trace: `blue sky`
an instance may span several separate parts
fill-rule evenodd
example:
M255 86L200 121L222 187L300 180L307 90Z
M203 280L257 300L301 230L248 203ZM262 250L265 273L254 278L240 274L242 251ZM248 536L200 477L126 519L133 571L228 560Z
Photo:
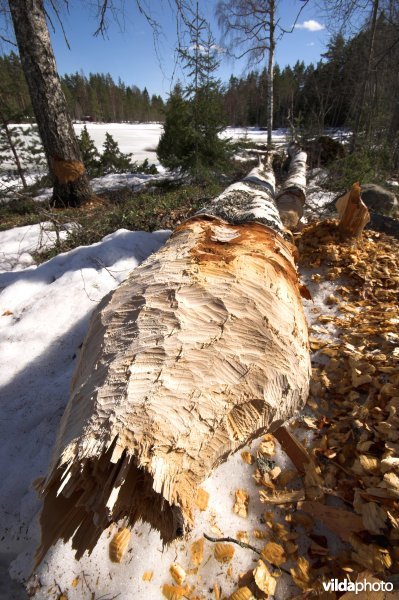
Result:
M161 24L163 33L156 52L151 28L138 10L135 0L126 0L125 5L125 15L119 26L110 16L107 38L92 36L97 26L96 11L87 0L72 0L70 4L69 14L63 14L64 27L72 49L68 49L59 26L54 19L56 31L52 33L53 45L57 63L60 74L82 71L87 75L91 72L110 73L116 81L119 77L128 85L134 84L141 88L147 87L150 94L156 93L166 97L171 88L172 82L182 77L181 71L175 65L176 24L172 9L173 0L147 0L147 5L154 18ZM323 18L318 11L314 0L309 0L301 14L294 32L284 36L277 46L276 61L281 66L288 64L293 65L298 60L304 60L306 64L318 61L325 48L329 36ZM279 14L283 27L291 28L299 9L303 4L303 0L279 0ZM200 10L210 22L216 41L220 42L220 36L214 16L217 0L199 0ZM230 59L224 59L218 74L222 81L227 81L232 73L238 76L243 74L246 62L234 62Z

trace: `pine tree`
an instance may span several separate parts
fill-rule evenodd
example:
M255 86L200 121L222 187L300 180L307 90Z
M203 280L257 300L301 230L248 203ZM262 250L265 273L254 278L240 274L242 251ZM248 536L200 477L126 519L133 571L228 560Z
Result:
M104 149L100 161L101 169L104 174L113 173L118 173L131 172L133 167L131 160L131 154L125 154L120 151L118 143L114 139L107 131L104 145Z
M189 45L178 50L188 77L189 82L184 90L176 86L166 106L164 130L158 149L158 157L163 165L169 168L179 168L184 172L188 172L199 181L218 171L226 165L230 154L229 141L220 139L220 134L226 125L223 113L221 85L219 80L215 79L214 74L219 65L215 42L210 33L206 21L199 17L198 4L194 19L189 25Z
M173 90L166 104L164 129L159 142L157 150L157 155L162 165L172 170L179 169L183 171L188 171L193 163L194 149L194 132L192 122L192 117L189 102L183 98L183 91L181 85L177 84Z
M78 139L83 161L85 165L87 171L90 177L95 177L101 175L101 170L100 155L95 145L94 140L90 136L85 124Z

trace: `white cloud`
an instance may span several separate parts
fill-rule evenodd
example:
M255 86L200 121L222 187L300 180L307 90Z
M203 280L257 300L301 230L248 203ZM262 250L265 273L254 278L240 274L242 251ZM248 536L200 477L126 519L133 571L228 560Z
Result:
M320 31L325 29L324 25L315 20L307 20L309 21L305 21L302 23L296 23L295 28L301 29L305 29L312 32Z
M307 43L306 46L312 47L315 46L315 42L309 42L311 43Z

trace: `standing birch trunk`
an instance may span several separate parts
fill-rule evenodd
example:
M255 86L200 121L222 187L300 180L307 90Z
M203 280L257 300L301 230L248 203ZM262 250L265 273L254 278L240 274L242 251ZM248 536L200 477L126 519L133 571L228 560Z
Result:
M93 195L83 164L79 147L67 109L66 101L61 86L53 53L42 0L9 0L9 4L22 65L29 89L33 108L54 185L54 198L56 205L78 206Z
M77 557L94 548L102 532L112 523L122 519L130 529L139 518L152 524L166 544L191 528L197 487L227 457L263 433L275 430L306 403L310 372L307 329L300 296L293 246L285 238L285 231L274 201L274 175L269 161L253 169L243 181L234 184L193 217L178 226L164 247L135 269L124 283L103 299L92 318L72 384L71 397L63 417L47 479L40 484L43 507L40 520L42 535L37 564L58 539L71 540Z
M268 75L267 98L267 125L268 131L267 142L269 146L272 144L273 117L274 105L274 66L275 44L275 0L269 0L269 37L268 60Z

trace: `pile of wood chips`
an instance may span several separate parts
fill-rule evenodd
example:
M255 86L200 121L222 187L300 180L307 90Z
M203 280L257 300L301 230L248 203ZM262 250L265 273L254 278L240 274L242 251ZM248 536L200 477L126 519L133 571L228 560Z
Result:
M314 368L306 416L264 437L255 455L247 451L241 454L254 476L265 510L259 530L237 532L233 541L257 554L259 559L254 568L241 576L231 600L244 600L274 596L280 577L289 578L292 592L287 598L396 598L396 593L376 592L359 594L326 592L322 584L332 579L354 581L359 580L393 582L396 590L399 582L399 322L398 302L399 282L399 242L382 234L365 231L354 246L339 243L338 222L330 220L309 225L298 238L301 266L315 270L311 278L317 282L328 280L336 282L334 294L327 296L325 315L317 309L310 337ZM184 580L173 565L171 573L176 585L164 585L163 595L171 600L182 597L201 598L192 588L183 586ZM214 547L215 559L225 563L233 559L235 546L218 541ZM236 490L233 512L246 517L249 497L246 490ZM274 460L278 443L291 460L293 467L282 470ZM194 543L191 549L193 564L200 568L203 554L203 540ZM217 600L226 597L215 583L212 596ZM329 333L332 324L336 329L334 336Z

